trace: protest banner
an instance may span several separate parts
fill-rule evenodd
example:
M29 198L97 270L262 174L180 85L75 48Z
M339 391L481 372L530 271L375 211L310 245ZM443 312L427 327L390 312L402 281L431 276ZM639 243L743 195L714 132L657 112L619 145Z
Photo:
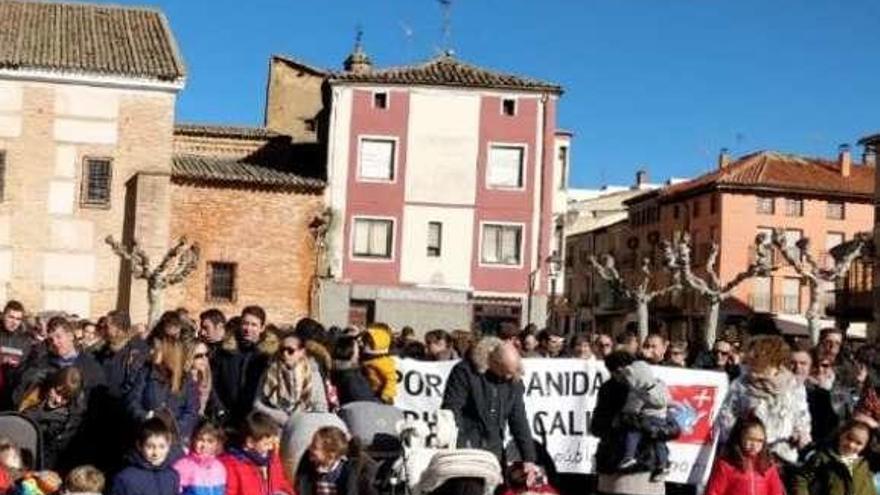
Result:
M601 361L572 359L534 359L523 359L525 395L524 400L534 438L543 444L560 472L591 474L594 470L594 454L599 440L588 433L591 416L595 408L598 391L604 381L608 379L608 373ZM727 391L727 378L724 373L669 367L653 367L656 376L667 384L672 401L670 405L683 431L681 437L669 443L671 468L669 482L703 485L710 471L714 450L713 425ZM395 405L408 417L422 419L431 423L441 404L447 378L456 361L426 362L407 359L397 359L399 383Z

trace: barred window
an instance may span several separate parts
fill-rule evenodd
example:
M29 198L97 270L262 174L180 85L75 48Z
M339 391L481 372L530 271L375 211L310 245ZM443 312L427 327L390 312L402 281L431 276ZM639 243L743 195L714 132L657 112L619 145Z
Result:
M757 197L757 213L762 214L773 215L775 210L774 206L774 198L770 197Z
M236 290L236 264L227 262L209 262L208 301L230 302L234 301Z
M441 255L442 237L442 222L428 222L428 232L427 255L429 257L438 257Z
M804 213L804 207L803 200L799 199L786 199L786 216L795 217L802 217Z
M844 203L840 202L827 202L827 218L834 220L843 220L845 217L845 207Z
M84 165L82 202L84 206L106 207L110 206L112 173L111 160L103 158L99 159L91 158L87 158Z

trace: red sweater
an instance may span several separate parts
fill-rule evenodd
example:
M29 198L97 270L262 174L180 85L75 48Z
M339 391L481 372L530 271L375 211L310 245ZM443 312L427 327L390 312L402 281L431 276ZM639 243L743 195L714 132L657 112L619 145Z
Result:
M295 491L285 475L279 455L277 450L272 453L268 468L264 471L261 467L246 457L233 452L222 455L220 459L226 469L227 475L226 495L274 495L278 494L295 495Z
M704 495L786 495L783 486L778 470L775 465L766 470L763 474L751 469L744 471L723 459L718 458L716 461Z

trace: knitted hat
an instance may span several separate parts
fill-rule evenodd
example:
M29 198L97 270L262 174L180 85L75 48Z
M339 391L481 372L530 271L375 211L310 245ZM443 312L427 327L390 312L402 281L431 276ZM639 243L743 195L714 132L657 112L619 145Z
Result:
M393 337L389 327L386 324L378 323L376 324L371 324L368 328L365 335L365 346L364 353L367 355L377 355L386 354L389 352Z

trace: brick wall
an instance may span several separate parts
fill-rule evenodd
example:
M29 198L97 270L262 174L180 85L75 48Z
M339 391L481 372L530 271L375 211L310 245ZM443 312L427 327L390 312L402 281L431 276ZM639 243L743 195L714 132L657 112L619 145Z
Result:
M182 284L168 291L165 308L184 306L196 313L209 307L218 307L228 315L239 312L245 305L258 304L266 308L270 321L288 324L309 313L310 283L315 272L313 243L307 226L322 207L320 194L248 189L204 184L183 184L175 181L172 186L171 236L175 239L182 234L201 246L201 256L197 270ZM231 304L207 301L208 262L236 262L236 298Z
M5 195L0 211L0 299L19 298L30 310L61 309L87 316L96 316L116 307L121 300L143 301L145 297L142 291L123 298L118 297L120 263L104 242L106 235L122 238L126 221L150 223L151 228L143 231L143 243L154 256L164 250L167 239L167 211L162 212L162 194L149 202L155 206L146 212L133 212L126 218L127 185L137 173L148 172L167 181L170 168L175 95L167 92L113 88L98 88L77 84L57 84L0 80L0 150L6 150ZM81 203L84 160L87 156L112 159L112 176L109 208L86 208ZM146 307L141 302L132 312L136 319Z

